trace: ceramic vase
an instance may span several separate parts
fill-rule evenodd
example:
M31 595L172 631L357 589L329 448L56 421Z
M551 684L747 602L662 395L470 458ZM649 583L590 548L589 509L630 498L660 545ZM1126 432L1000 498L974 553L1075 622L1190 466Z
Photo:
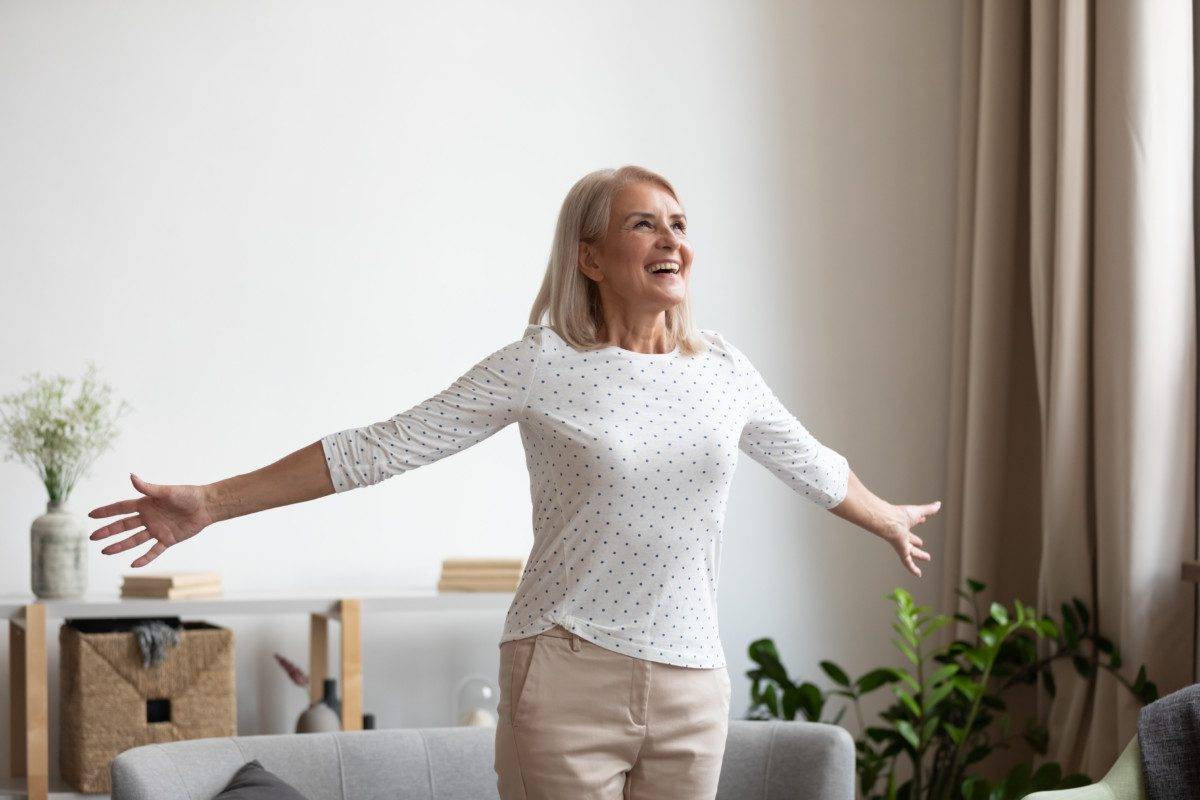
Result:
M33 520L30 533L31 549L31 589L36 598L80 598L87 589L87 553L88 531L83 520L67 510L64 501L48 501L46 513Z

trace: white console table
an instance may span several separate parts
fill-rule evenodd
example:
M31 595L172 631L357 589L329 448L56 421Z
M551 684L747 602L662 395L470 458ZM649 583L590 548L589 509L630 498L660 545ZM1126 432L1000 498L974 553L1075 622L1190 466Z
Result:
M0 617L9 620L11 780L0 779L0 797L20 797L36 800L91 797L49 784L49 728L46 644L47 624L50 619L157 617L168 616L308 614L309 618L309 671L311 700L321 699L324 679L329 676L329 619L340 623L339 665L342 688L342 730L360 730L362 722L362 677L361 615L380 612L423 612L457 610L506 610L512 600L513 592L438 592L427 590L415 590L396 594L350 597L329 595L287 596L226 594L218 598L168 600L119 597L116 593L88 595L82 598L40 600L32 596L0 596Z

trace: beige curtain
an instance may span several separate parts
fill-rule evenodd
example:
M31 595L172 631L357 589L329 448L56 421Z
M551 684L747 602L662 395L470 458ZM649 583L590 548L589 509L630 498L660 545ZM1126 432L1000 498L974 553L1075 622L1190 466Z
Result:
M942 607L960 608L956 590L969 575L988 584L987 600L1019 598L1058 619L1060 604L1076 596L1088 603L1100 632L1120 646L1128 681L1142 662L1163 695L1193 682L1194 586L1180 581L1180 562L1194 557L1196 542L1196 320L1193 112L1193 11L1190 0L1024 0L972 0L964 4L955 299L955 331ZM1041 687L1016 698L1014 718L1036 714L1050 729L1049 758L1099 779L1135 732L1140 704L1104 670L1092 688L1065 659L1052 667L1058 693L1052 704ZM1009 760L1028 759L1032 751L1016 749Z

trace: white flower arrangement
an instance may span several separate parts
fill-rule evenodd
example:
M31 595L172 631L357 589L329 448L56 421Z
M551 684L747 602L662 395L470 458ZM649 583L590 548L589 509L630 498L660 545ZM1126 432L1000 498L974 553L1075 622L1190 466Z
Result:
M109 384L96 382L96 366L90 360L75 400L64 397L73 381L62 376L44 377L38 371L23 377L30 385L25 391L0 397L0 437L9 446L4 461L20 460L35 470L46 487L51 502L65 502L80 477L87 473L95 459L107 449L119 432L115 424L117 419L133 407L123 400L112 411Z

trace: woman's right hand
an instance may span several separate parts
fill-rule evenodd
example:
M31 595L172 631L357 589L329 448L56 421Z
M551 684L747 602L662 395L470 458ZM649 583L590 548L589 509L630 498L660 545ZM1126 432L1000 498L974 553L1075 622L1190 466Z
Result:
M95 530L90 536L90 540L99 540L127 531L142 528L121 541L113 543L102 549L102 553L110 555L122 552L152 539L156 541L148 551L130 564L136 568L150 563L169 547L194 536L214 521L203 485L162 485L147 483L131 473L130 478L133 486L145 496L116 502L93 509L87 516L98 519L119 514L132 514Z

